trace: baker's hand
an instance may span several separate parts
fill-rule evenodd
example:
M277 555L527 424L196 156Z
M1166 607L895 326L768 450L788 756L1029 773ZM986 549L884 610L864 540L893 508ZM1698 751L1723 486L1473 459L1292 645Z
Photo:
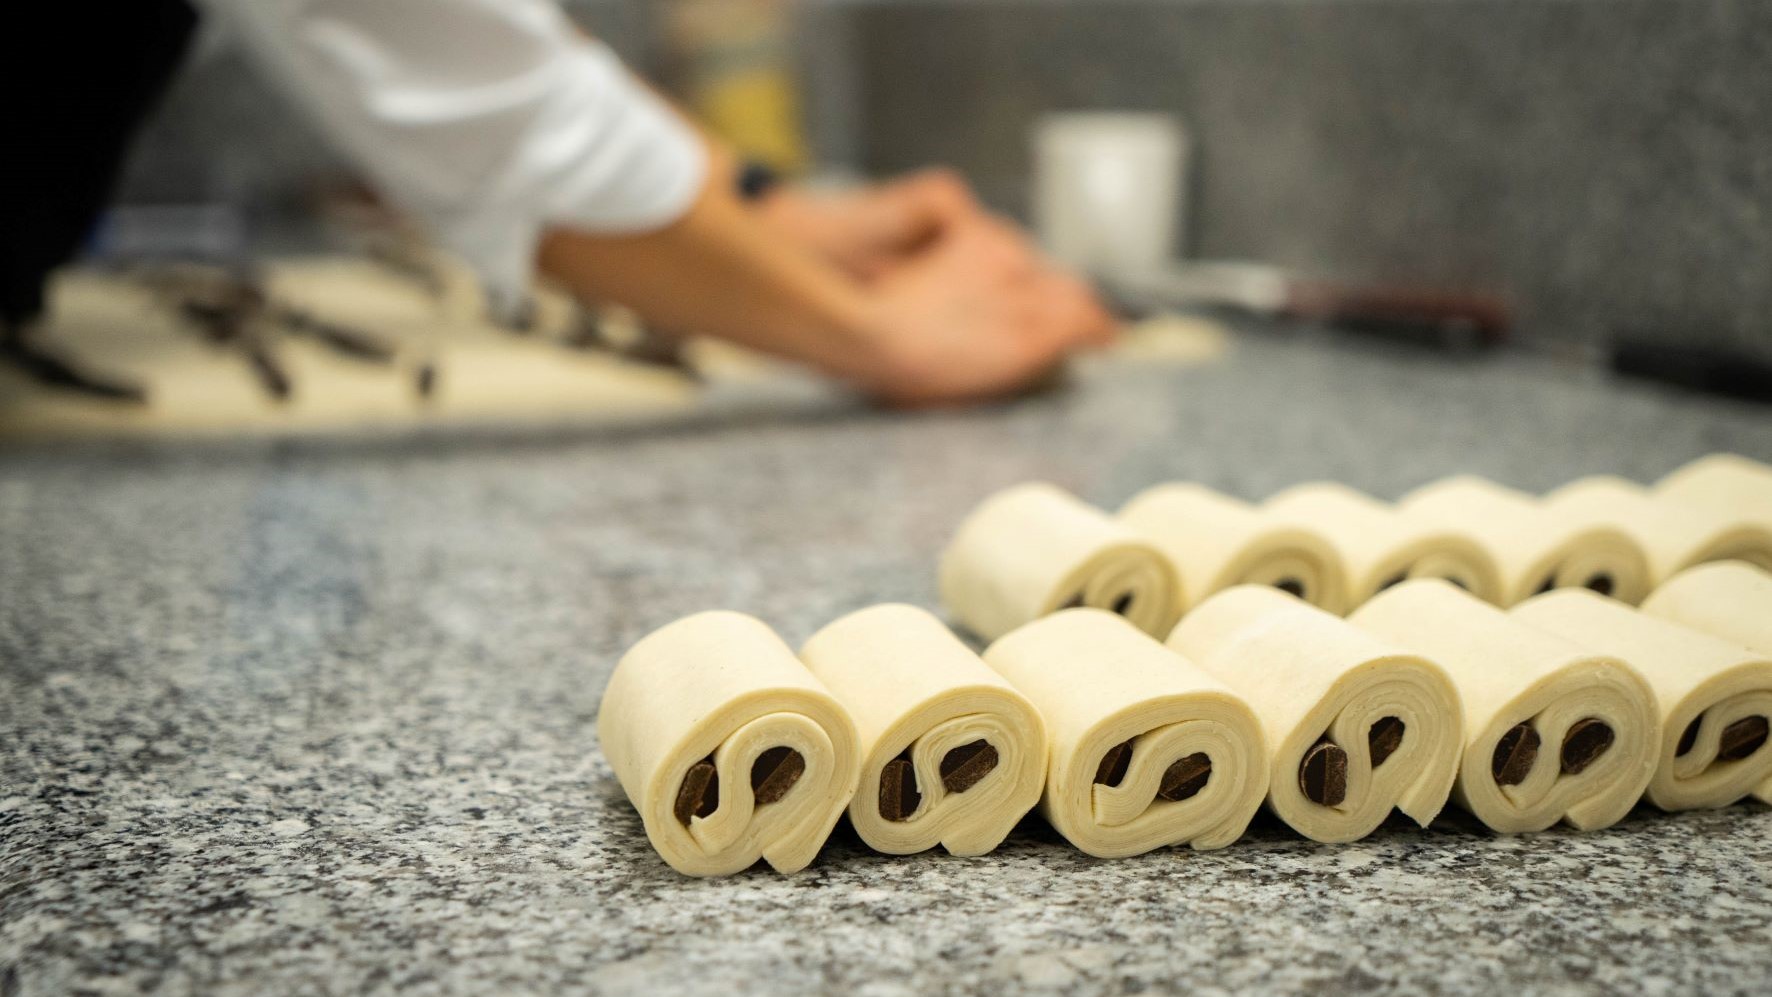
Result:
M877 347L873 364L854 379L862 389L893 403L912 405L942 404L1011 392L1040 380L1074 350L1110 341L1115 333L1115 321L1085 283L1047 263L1016 228L993 217L982 215L952 224L923 248L877 276L872 285L869 321Z
M930 169L887 183L859 189L826 192L785 185L770 192L753 206L757 216L768 229L863 280L874 280L928 245L954 226L983 218L986 214L963 179L950 169Z

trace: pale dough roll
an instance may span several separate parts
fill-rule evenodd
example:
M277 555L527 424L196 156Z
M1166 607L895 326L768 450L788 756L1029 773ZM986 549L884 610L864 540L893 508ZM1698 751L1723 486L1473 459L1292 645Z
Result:
M1265 793L1268 767L1260 726L1249 706L1230 689L1113 614L1093 609L1072 609L1029 623L992 644L983 659L1030 699L1046 718L1051 749L1041 810L1048 821L1078 849L1097 857L1122 857L1185 841L1198 850L1226 846L1240 837Z
M1335 551L1326 540L1312 530L1192 482L1156 485L1134 496L1117 514L1120 522L1157 545L1177 567L1181 580L1178 613L1189 609L1216 592L1241 583L1275 586L1334 613L1344 610L1343 570Z
M1505 612L1440 580L1408 582L1378 595L1349 617L1349 622L1385 640L1420 651L1442 665L1453 676L1463 702L1465 742L1452 798L1493 830L1509 833L1544 830L1562 819L1584 831L1609 826L1627 814L1641 796L1654 771L1662 739L1655 697L1647 683L1629 664L1513 619Z
M1577 480L1545 496L1546 506L1574 521L1621 529L1640 545L1647 556L1653 585L1692 565L1711 561L1738 559L1772 568L1772 517L1765 524L1754 523L1720 506L1670 501L1624 479L1608 476L1595 476Z
M891 854L910 854L941 844L955 855L979 855L994 849L1040 798L1048 753L1044 723L1034 706L925 610L889 603L850 613L820 630L802 647L801 660L823 681L856 721L862 760L858 789L848 808L852 824L869 847Z
M1267 803L1278 816L1304 836L1323 842L1347 842L1366 836L1396 807L1425 827L1442 809L1453 785L1463 745L1462 710L1456 688L1447 673L1434 662L1381 641L1341 619L1276 590L1258 586L1240 586L1215 595L1189 613L1168 640L1169 645L1236 690L1255 708L1267 737L1272 766Z
M783 874L803 869L814 858L854 791L859 765L855 727L847 713L770 628L752 617L729 611L709 611L681 619L645 636L621 658L605 690L597 723L603 752L642 819L650 842L670 866L688 875L719 875L742 871L762 858Z
M1691 462L1660 480L1653 489L1658 497L1677 504L1703 508L1746 524L1772 529L1772 467L1739 455L1729 454L1714 454Z
M1663 730L1655 772L1644 794L1652 804L1669 811L1725 806L1748 794L1772 803L1772 749L1766 746L1768 717L1772 717L1772 656L1648 615L1616 601L1577 589L1538 596L1512 609L1515 618L1576 641L1597 652L1619 657L1633 665L1655 692Z
M1705 564L1686 570L1663 584L1642 604L1642 611L1750 648L1761 654L1772 655L1772 574L1738 560Z
M1618 528L1585 522L1580 517L1548 507L1532 496L1474 476L1459 476L1428 485L1405 496L1397 506L1404 515L1470 536L1490 553L1501 572L1501 595L1497 605L1510 606L1541 591L1563 587L1586 587L1631 603L1639 602L1649 589L1649 566L1641 547Z
M1164 634L1179 614L1176 569L1155 546L1114 521L1110 516L1050 484L1028 482L991 495L966 517L940 561L939 586L943 603L958 621L987 641L1061 608L1078 605L1113 610L1149 634Z
M1483 547L1464 534L1397 513L1391 506L1346 486L1327 482L1299 485L1276 494L1263 505L1268 512L1307 525L1335 547L1343 568L1343 587L1347 607L1356 607L1383 589L1409 578L1439 578L1449 580L1487 601L1496 601L1500 594L1500 576L1493 559Z

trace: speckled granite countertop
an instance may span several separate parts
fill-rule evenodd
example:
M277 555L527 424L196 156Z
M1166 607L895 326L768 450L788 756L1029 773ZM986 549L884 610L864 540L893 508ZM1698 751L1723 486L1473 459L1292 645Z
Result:
M958 517L991 488L1047 477L1106 504L1160 478L1195 478L1252 498L1303 478L1334 477L1389 497L1437 475L1470 470L1535 490L1596 470L1646 479L1717 448L1772 459L1772 420L1763 409L1661 393L1514 357L1467 364L1367 347L1256 338L1216 366L1188 371L1097 368L1071 393L970 413L899 416L800 405L790 417L739 404L736 417L660 431L575 431L379 441L35 448L0 455L0 995L143 989L245 994L331 991L796 993L1262 991L1764 993L1772 974L1772 812L1751 805L1676 817L1641 810L1611 832L1498 838L1451 814L1426 833L1394 825L1351 847L1303 843L1264 817L1241 844L1211 854L1170 850L1116 863L1084 859L1031 819L992 857L871 855L843 828L807 873L688 881L660 864L597 751L592 723L602 682L619 651L653 627L691 610L723 605L760 614L796 642L839 613L887 598L933 604L933 558Z

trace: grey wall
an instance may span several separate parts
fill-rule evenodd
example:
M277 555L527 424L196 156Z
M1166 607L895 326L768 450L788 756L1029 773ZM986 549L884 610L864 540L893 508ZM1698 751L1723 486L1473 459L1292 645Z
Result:
M963 167L997 205L1018 213L1025 207L1030 124L1048 110L1120 107L1167 110L1185 117L1200 142L1192 249L1202 255L1267 259L1326 274L1495 288L1512 294L1529 332L1580 339L1627 327L1744 345L1772 357L1772 6L1762 0L1227 0L915 2L828 2L818 16L844 19L857 51L852 76L832 84L850 94L859 127L824 138L826 146L877 173L941 161Z

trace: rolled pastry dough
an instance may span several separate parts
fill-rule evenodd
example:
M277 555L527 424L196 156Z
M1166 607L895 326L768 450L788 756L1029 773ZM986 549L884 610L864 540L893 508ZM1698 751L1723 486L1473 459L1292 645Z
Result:
M1228 845L1242 834L1266 790L1268 765L1259 724L1249 705L1224 685L1113 614L1093 609L1070 609L1030 623L1001 638L986 650L984 660L1031 700L1047 719L1050 754L1041 809L1048 821L1078 849L1097 857L1123 857L1184 841L1202 850Z
M1663 584L1641 605L1644 613L1689 627L1750 648L1763 655L1772 655L1772 574L1739 560L1705 564L1688 569Z
M1050 484L1028 482L991 495L964 520L940 562L939 585L943 603L956 619L982 638L993 639L1022 624L1070 605L1111 609L1152 635L1165 634L1179 614L1176 569L1156 547L1104 513Z
M1584 831L1609 826L1627 814L1641 796L1654 771L1662 739L1655 697L1645 680L1629 664L1518 621L1505 612L1443 581L1408 581L1377 596L1350 616L1349 622L1387 641L1422 652L1441 664L1455 679L1463 705L1465 741L1453 799L1492 829L1507 833L1544 830L1561 819Z
M1532 496L1477 477L1459 476L1428 485L1405 496L1397 506L1404 515L1467 535L1489 551L1502 575L1500 606L1510 606L1538 592L1552 588L1582 586L1631 603L1639 602L1649 589L1647 558L1636 542L1618 528L1587 523L1581 517L1552 508Z
M1732 517L1738 521L1772 529L1772 467L1735 454L1714 454L1690 463L1661 479L1653 489L1658 497L1674 503L1707 509L1717 514Z
M1564 590L1538 596L1512 609L1515 618L1576 641L1593 650L1627 660L1642 674L1656 694L1663 734L1655 772L1644 794L1652 804L1669 811L1725 806L1748 794L1772 803L1772 749L1765 744L1767 718L1772 716L1772 657L1641 612L1619 602L1578 590Z
M1308 526L1334 546L1343 568L1342 588L1348 608L1358 606L1381 590L1409 578L1437 578L1449 580L1487 601L1496 601L1500 594L1500 574L1490 554L1467 535L1397 513L1391 506L1346 486L1324 482L1298 485L1272 496L1262 507L1270 513Z
M939 843L956 856L990 852L1040 799L1048 750L1043 719L1032 704L925 610L889 603L850 613L820 630L803 646L800 657L856 720L862 759L859 787L847 810L855 829L870 847L893 855L920 852Z
M1241 586L1219 593L1189 612L1167 643L1238 692L1255 708L1267 737L1272 768L1267 803L1278 816L1306 837L1323 842L1347 842L1366 836L1396 807L1425 827L1443 808L1454 782L1464 741L1461 702L1451 678L1434 662L1381 641L1341 619L1276 590L1259 586ZM1344 792L1328 773L1344 772Z
M1686 567L1710 561L1740 559L1772 568L1772 516L1764 523L1755 523L1724 507L1699 503L1680 503L1652 493L1637 484L1612 476L1595 476L1577 480L1547 495L1544 503L1557 514L1574 521L1617 528L1637 542L1647 556L1653 584L1659 584Z
M1153 486L1133 497L1117 514L1121 523L1155 543L1178 568L1181 583L1178 613L1184 612L1219 590L1243 583L1272 585L1332 612L1343 612L1345 597L1342 587L1343 570L1335 551L1326 540L1312 530L1192 482Z
M814 858L854 791L859 765L855 727L847 713L770 628L752 617L729 611L709 611L680 619L643 638L621 658L604 692L597 723L603 752L642 818L649 840L668 864L684 874L704 876L739 872L762 858L782 874L800 870Z

